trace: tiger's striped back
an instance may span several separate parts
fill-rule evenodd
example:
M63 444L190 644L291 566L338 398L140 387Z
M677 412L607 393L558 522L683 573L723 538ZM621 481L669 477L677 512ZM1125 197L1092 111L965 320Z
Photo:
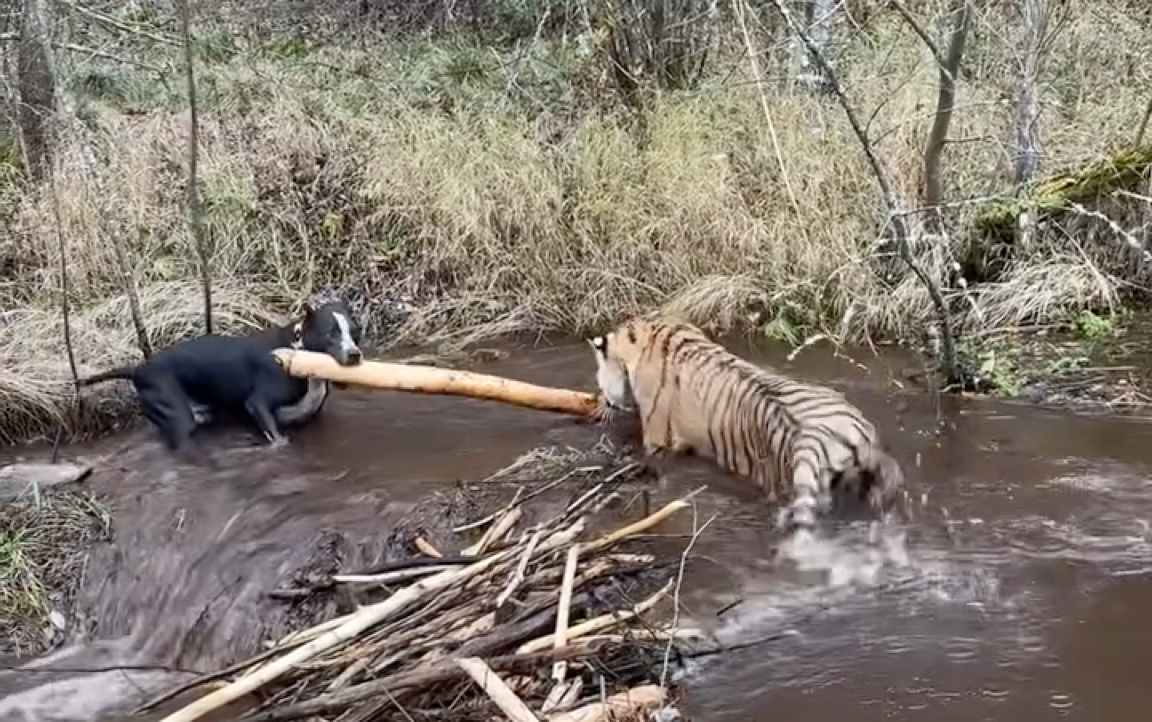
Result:
M593 339L602 396L610 405L638 408L646 451L690 451L713 458L723 469L753 479L773 501L790 499L786 514L795 524L813 524L816 508L830 502L831 484L840 481L866 488L874 508L887 507L904 482L899 464L883 449L874 426L838 391L768 371L733 354L690 324L647 315L629 320L605 336Z

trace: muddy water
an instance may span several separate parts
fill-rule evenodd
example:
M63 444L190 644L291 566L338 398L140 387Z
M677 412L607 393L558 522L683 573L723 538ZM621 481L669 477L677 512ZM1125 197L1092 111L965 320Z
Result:
M698 524L715 516L694 546L682 594L685 621L744 649L693 661L688 672L688 713L708 722L757 722L768 719L820 720L849 712L855 722L874 720L1145 720L1152 692L1140 671L1152 637L1152 424L1075 416L988 401L941 400L897 388L905 358L858 359L856 364L811 348L789 365L775 352L764 358L797 374L837 384L883 428L925 504L882 565L866 552L864 525L841 523L822 548L832 559L816 574L779 571L765 562L770 544L757 493L695 459L675 465L654 495L665 499L708 483L699 499ZM333 400L321 422L296 433L291 448L273 455L239 434L213 434L215 468L172 465L146 429L71 454L93 459L99 469L92 483L115 500L117 543L96 553L82 600L92 632L33 672L0 676L0 720L111 720L154 690L184 677L155 671L45 672L128 664L207 670L253 648L263 632L252 622L262 595L302 562L326 530L377 538L436 485L483 476L539 444L591 445L594 430L536 412L463 399L343 390ZM582 343L516 352L479 370L555 386L590 388L590 360ZM668 533L690 532L687 516L668 526Z

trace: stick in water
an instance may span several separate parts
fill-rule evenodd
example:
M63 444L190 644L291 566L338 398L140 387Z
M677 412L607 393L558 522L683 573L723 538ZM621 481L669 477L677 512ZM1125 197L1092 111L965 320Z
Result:
M600 406L598 399L590 394L563 389L544 387L500 377L437 367L366 361L356 366L343 367L327 354L291 349L278 349L273 352L277 360L289 375L302 378L316 378L356 386L387 390L461 396L590 418L594 417Z

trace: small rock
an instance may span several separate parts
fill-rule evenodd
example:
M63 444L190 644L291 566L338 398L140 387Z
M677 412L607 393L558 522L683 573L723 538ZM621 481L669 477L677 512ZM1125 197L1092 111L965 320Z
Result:
M0 468L0 502L8 502L16 499L32 486L49 487L82 481L92 472L91 465L66 463L53 464L47 463L16 463Z

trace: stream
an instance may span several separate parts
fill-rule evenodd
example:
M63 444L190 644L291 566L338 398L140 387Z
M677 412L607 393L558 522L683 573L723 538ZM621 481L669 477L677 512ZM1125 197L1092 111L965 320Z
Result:
M653 505L709 485L698 498L697 524L716 516L695 542L681 589L684 620L729 645L777 634L773 641L690 662L684 712L703 722L822 721L849 712L854 722L901 720L1026 722L1057 719L1118 722L1146 720L1152 705L1152 686L1138 672L1152 641L1152 424L1132 419L1080 416L987 399L943 398L901 387L901 370L914 362L896 350L846 359L816 346L788 362L782 349L737 351L842 390L872 418L905 468L919 508L881 565L863 542L865 525L847 524L827 545L826 573L818 580L777 570L769 561L768 511L756 490L697 459L679 461L653 491ZM97 467L88 484L111 500L116 541L95 549L78 605L83 615L68 646L17 671L0 672L0 722L119 722L141 700L189 677L176 671L91 669L133 664L199 671L222 667L258 648L270 629L252 623L266 603L261 595L302 564L325 533L333 530L357 538L379 538L437 485L482 478L542 444L589 448L600 431L540 412L468 399L348 389L336 391L318 422L292 432L290 447L271 454L246 432L212 430L209 441L220 468L173 463L147 427L62 452ZM479 371L557 387L592 390L595 365L583 341L552 341L473 367ZM694 520L681 514L660 532L690 534ZM373 550L356 548L344 562L353 568Z

